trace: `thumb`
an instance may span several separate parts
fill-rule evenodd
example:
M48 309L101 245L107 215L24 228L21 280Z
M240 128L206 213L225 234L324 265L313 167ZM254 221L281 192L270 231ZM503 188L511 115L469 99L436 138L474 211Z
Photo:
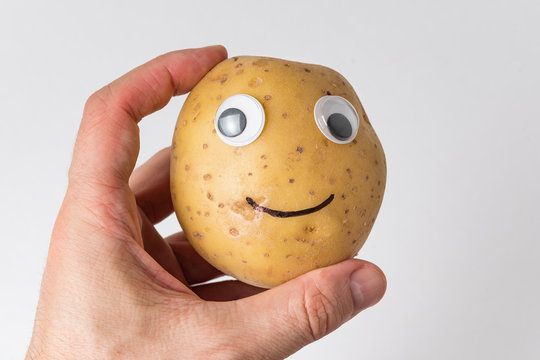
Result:
M361 260L351 259L335 265L310 272L268 291L238 301L236 309L239 313L236 318L245 333L258 334L253 340L252 346L257 349L264 349L269 358L280 358L288 356L308 344L330 333L361 311L377 303L386 291L386 279L383 273L376 265Z

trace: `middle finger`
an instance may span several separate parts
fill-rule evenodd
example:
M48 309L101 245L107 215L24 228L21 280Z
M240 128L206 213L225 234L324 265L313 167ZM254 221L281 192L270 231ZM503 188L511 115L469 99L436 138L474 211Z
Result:
M172 213L173 209L173 205L170 192L170 148L169 147L160 151L133 172L129 180L129 184L135 196L138 205L145 214L152 224L158 223Z

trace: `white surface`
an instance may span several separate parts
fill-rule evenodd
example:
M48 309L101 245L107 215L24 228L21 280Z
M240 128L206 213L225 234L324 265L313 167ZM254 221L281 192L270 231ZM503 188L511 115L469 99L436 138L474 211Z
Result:
M355 87L386 151L389 172L387 190L379 218L360 256L379 264L388 276L389 288L384 300L323 340L298 352L291 359L540 359L539 273L540 131L540 3L536 1L288 1L260 2L216 1L212 6L203 1L127 1L51 2L11 0L0 4L0 97L2 113L0 124L0 187L2 191L1 215L3 250L0 254L0 359L22 358L29 339L50 232L66 186L66 174L83 104L90 93L153 56L175 49L221 43L227 46L230 55L263 55L323 64L342 72ZM142 123L140 161L169 144L182 99L178 98ZM178 227L170 217L159 228L169 233Z

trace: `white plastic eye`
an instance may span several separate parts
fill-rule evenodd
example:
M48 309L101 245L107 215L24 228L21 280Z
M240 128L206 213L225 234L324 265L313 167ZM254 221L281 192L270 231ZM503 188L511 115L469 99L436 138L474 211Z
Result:
M350 102L344 98L339 96L323 96L316 102L314 109L314 114L316 123L321 132L330 140L339 144L345 144L350 142L356 137L359 126L359 121L357 111Z
M258 100L251 96L246 94L238 94L230 97L223 101L216 112L215 121L215 126L218 136L226 143L233 146L243 146L252 142L258 138L264 128L265 120L265 112Z

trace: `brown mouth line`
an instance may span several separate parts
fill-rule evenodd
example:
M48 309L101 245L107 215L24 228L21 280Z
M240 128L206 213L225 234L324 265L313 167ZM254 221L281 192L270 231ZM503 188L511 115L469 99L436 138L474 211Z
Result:
M246 197L247 203L253 207L255 211L264 212L272 216L282 218L298 216L306 215L320 210L326 206L331 203L334 198L334 194L331 194L327 199L320 204L314 207L306 209L295 211L281 211L267 208L259 205L250 197Z

